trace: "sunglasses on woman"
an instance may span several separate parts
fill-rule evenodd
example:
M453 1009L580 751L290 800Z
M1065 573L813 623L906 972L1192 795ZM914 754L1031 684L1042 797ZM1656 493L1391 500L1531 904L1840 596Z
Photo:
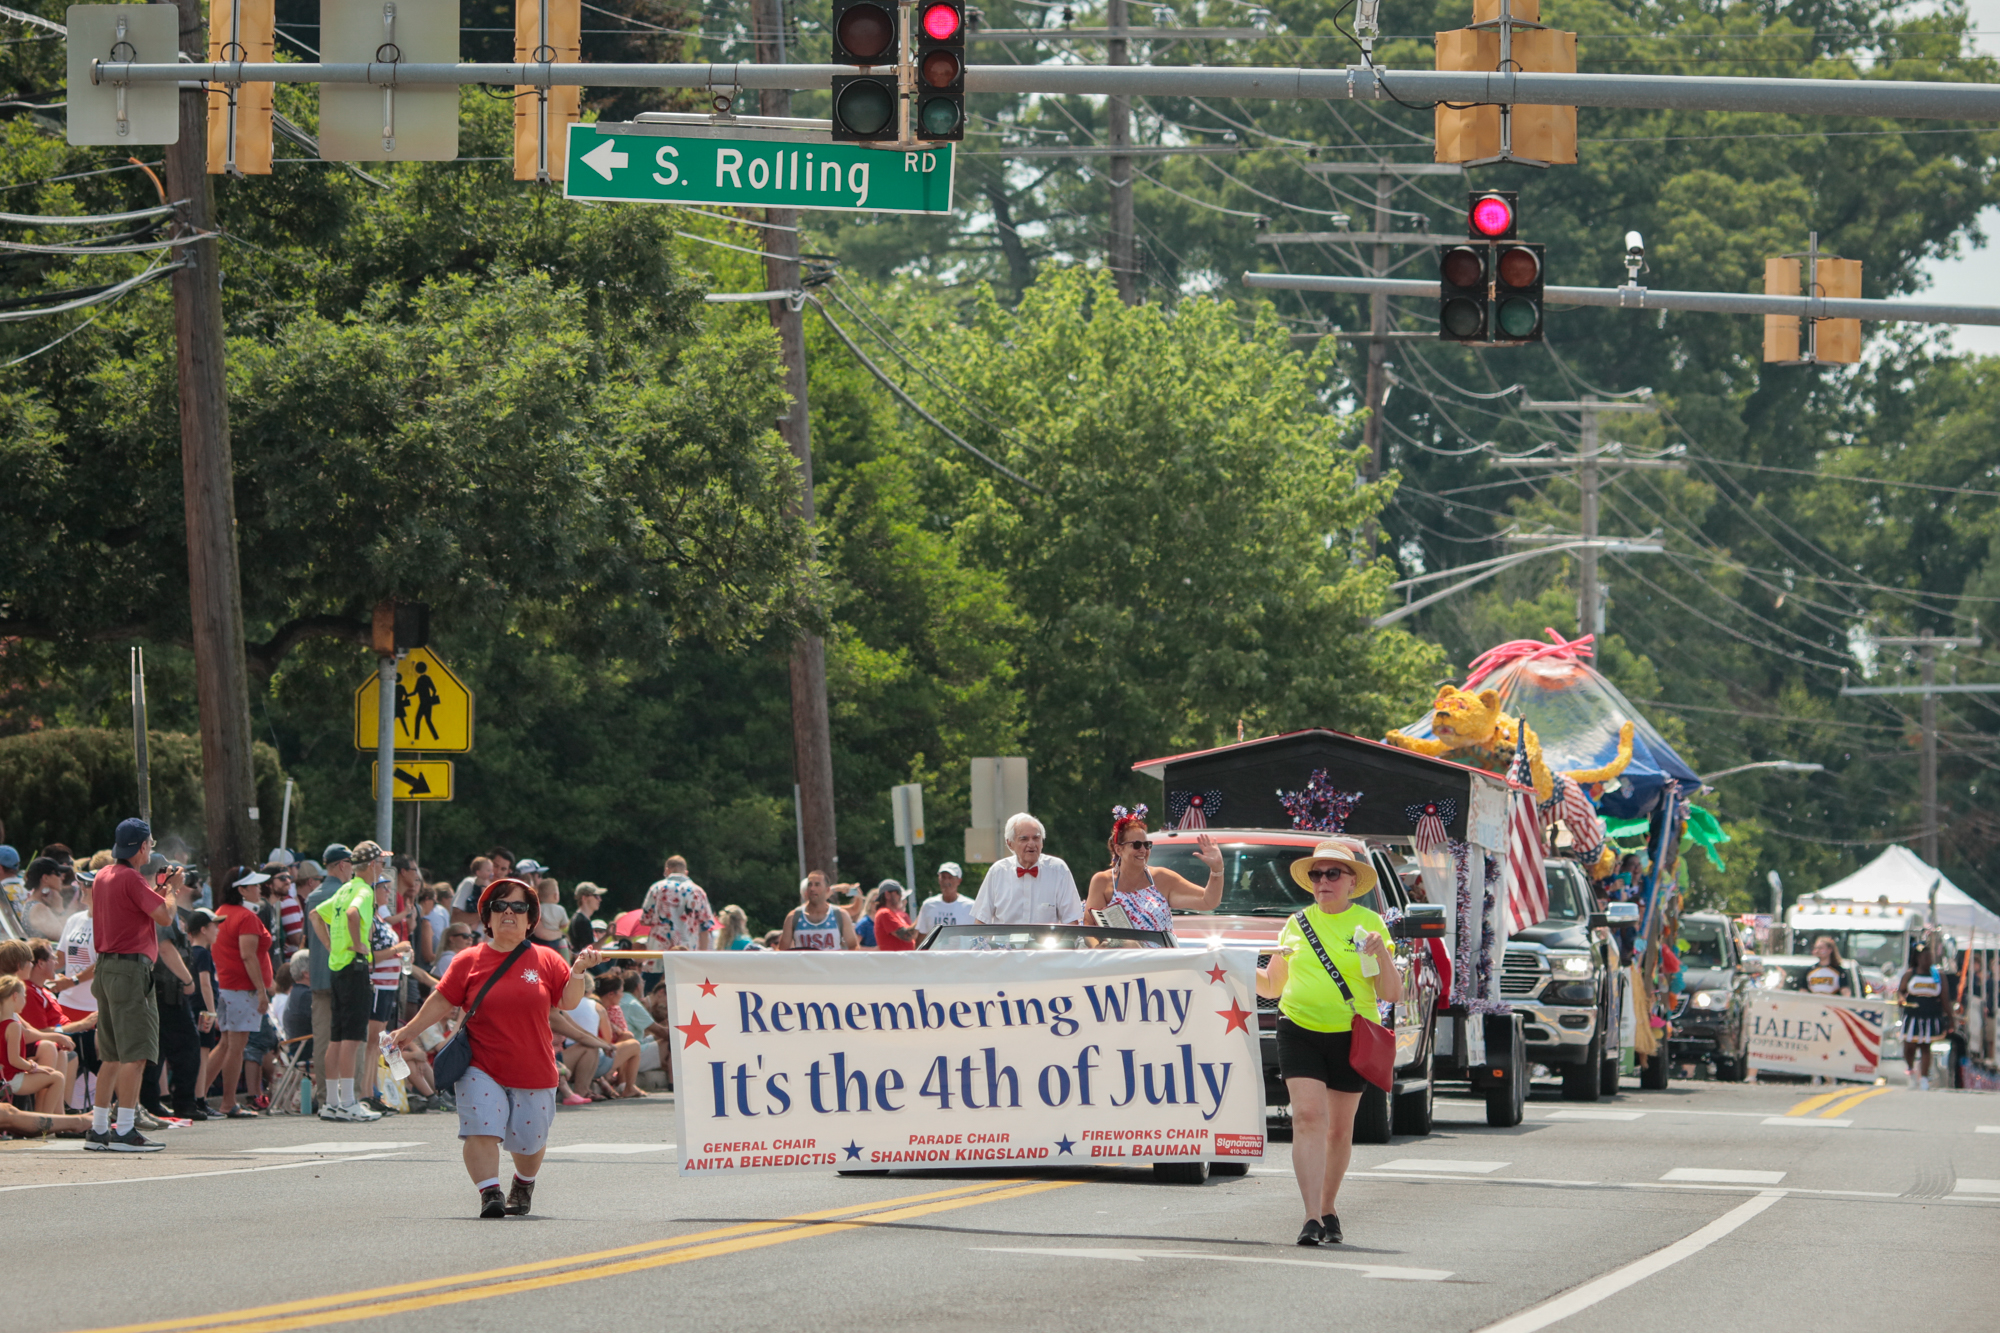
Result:
M1130 849L1150 851L1156 845L1150 840L1128 840L1120 845Z
M1312 869L1307 872L1308 879L1315 882L1326 881L1337 881L1344 878L1353 878L1355 873L1351 867L1342 866L1326 870Z
M501 913L525 915L529 914L534 905L520 900L500 900L492 904L492 910L497 913Z

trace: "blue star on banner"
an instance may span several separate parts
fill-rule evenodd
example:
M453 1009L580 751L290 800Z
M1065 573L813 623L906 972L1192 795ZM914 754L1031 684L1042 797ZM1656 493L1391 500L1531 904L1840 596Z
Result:
M1060 1154L1067 1155L1073 1155L1074 1141L1065 1136L1055 1142Z
M845 1146L844 1150L847 1154L849 1160L859 1159L862 1155L863 1149L860 1145L851 1140L849 1145Z

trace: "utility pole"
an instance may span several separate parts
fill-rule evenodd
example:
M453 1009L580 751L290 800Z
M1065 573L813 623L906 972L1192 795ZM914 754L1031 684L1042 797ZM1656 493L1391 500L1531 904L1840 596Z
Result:
M1603 401L1589 393L1577 402L1524 402L1525 411L1579 412L1581 421L1580 443L1577 453L1544 458L1496 459L1501 467L1574 470L1580 491L1580 534L1553 537L1548 540L1584 542L1577 550L1579 574L1578 636L1604 634L1605 608L1599 573L1599 499L1602 468L1683 468L1678 459L1607 456L1602 449L1598 418L1605 413L1655 413L1657 408L1645 403Z
M1115 92L1108 97L1109 138L1113 153L1108 165L1109 207L1108 263L1121 299L1129 306L1138 304L1137 274L1132 159L1117 152L1131 143L1130 98ZM1107 63L1112 66L1128 65L1128 0L1107 0Z
M1883 647L1910 647L1918 650L1921 685L1911 686L1843 687L1842 696L1897 695L1920 694L1922 740L1920 786L1922 812L1921 854L1925 862L1934 869L1938 869L1940 816L1937 788L1937 696L1942 693L2000 693L2000 684L1939 686L1936 682L1936 652L1941 648L1979 647L1980 637L1942 637L1925 628L1918 636L1876 638L1874 642ZM1936 888L1933 884L1931 907L1934 922Z
M1388 321L1388 296L1384 294L1370 295L1370 338L1365 387L1366 418L1364 425L1364 443L1367 450L1367 475L1370 482L1380 477L1383 463L1381 413L1384 399ZM1383 238L1388 232L1390 197L1393 186L1389 175L1385 172L1376 175L1373 228L1377 238L1372 250L1370 276L1387 277L1389 273L1389 249Z
M818 635L802 634L792 645L790 660L795 766L801 839L806 865L834 878L837 861L829 709L827 704L824 642ZM814 486L802 304L789 296L769 303L770 318L779 336L789 404L777 425L798 463L798 490L794 511L808 525L815 519ZM767 289L789 293L801 290L797 209L767 208L765 238ZM753 12L758 63L783 64L786 60L783 0L756 0ZM792 108L789 90L765 89L760 92L760 112L767 116L789 116Z
M217 241L208 240L180 248L184 264L172 277L191 623L202 752L206 858L213 874L256 861L255 792L251 760L251 735L225 374L225 348ZM188 232L214 231L213 195L207 170L208 90L206 83L184 81L179 94L179 140L163 149L168 198L183 201L179 222ZM205 6L198 0L177 0L181 52L191 61L207 58Z

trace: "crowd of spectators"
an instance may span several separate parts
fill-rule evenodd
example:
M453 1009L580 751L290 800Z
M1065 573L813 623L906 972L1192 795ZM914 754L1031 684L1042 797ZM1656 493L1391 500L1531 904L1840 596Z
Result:
M11 845L0 848L0 1132L65 1134L128 1151L157 1151L160 1133L210 1119L248 1119L278 1111L354 1121L453 1108L452 1094L430 1078L430 1053L451 1036L458 1013L399 1048L406 1075L388 1080L383 1034L406 1023L462 951L482 940L478 896L494 879L511 876L535 886L542 908L534 939L572 959L582 950L759 950L779 948L781 930L755 935L742 906L715 908L681 856L670 857L635 909L607 918L603 888L584 880L566 897L551 868L499 846L470 860L459 882L429 881L416 861L368 842L327 845L316 859L280 848L258 865L205 871L132 819L119 827L123 843L83 858L57 843L26 862ZM581 1002L553 1017L562 1107L647 1096L646 1084L671 1078L662 962L612 958L601 961ZM937 925L971 920L972 899L959 896L962 870L949 861L939 869L938 890L912 918L900 882L829 886L854 947L889 951L914 948ZM107 884L116 891L121 948L106 950L97 899ZM133 1066L126 1078L107 1078L100 1023L117 1027L114 1071ZM100 1014L99 995L116 972L116 1017Z

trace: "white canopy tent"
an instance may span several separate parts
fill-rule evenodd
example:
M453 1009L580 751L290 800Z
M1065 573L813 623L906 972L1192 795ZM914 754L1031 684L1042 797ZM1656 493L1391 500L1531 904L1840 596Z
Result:
M1936 921L1965 945L1990 945L2000 940L2000 917L1971 897L1907 847L1892 844L1868 865L1846 877L1815 891L1821 898L1929 907L1935 887Z

